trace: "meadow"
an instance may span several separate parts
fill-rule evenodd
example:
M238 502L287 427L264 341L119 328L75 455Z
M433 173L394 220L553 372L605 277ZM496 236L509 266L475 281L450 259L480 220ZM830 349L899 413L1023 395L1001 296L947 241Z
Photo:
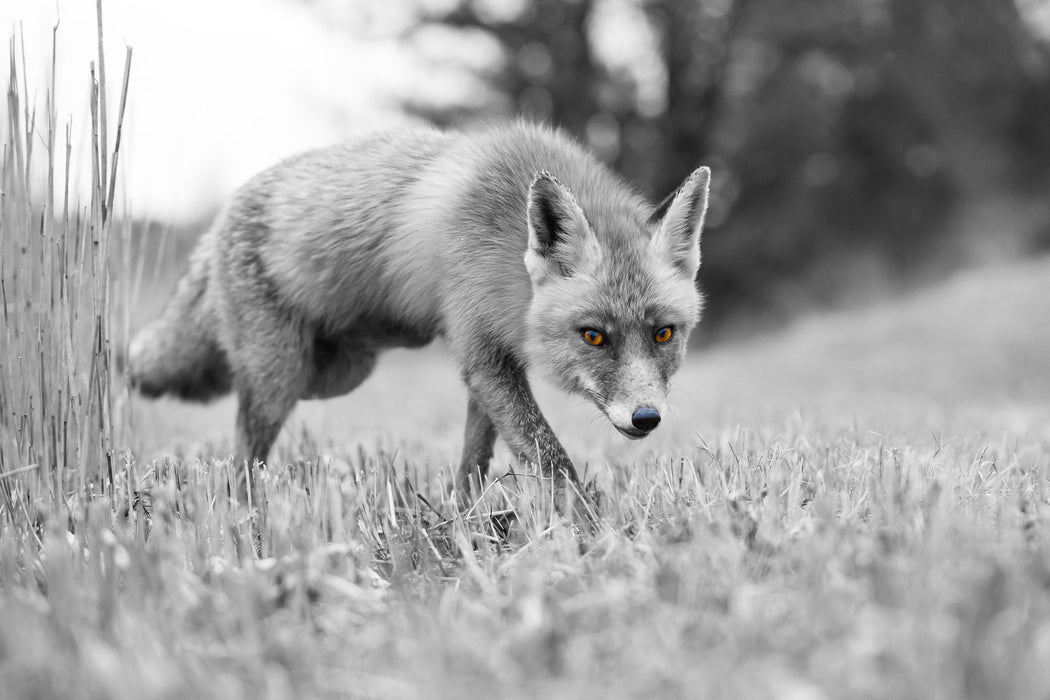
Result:
M879 304L811 316L770 333L693 352L677 378L672 412L651 439L628 444L592 408L539 384L540 402L576 463L601 492L599 531L591 537L556 517L532 469L498 450L499 477L478 504L463 509L446 487L461 443L466 396L442 346L388 355L361 390L338 400L302 403L284 431L262 483L269 506L261 558L252 550L249 511L228 499L234 403L229 399L207 406L139 399L127 388L119 357L128 333L157 310L182 262L166 245L129 245L137 230L114 207L106 183L117 175L101 97L95 100L96 185L90 202L79 202L64 189L61 121L26 109L16 83L8 98L0 242L0 696L8 698L451 698L471 697L908 698L1030 698L1050 695L1050 500L1050 258L973 270Z

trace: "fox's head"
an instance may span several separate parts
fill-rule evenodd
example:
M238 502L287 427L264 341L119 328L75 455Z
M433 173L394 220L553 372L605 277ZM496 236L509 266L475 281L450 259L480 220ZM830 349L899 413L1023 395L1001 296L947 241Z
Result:
M553 380L568 391L584 395L594 402L621 433L634 440L646 436L656 427L665 411L669 382L684 356L688 335L699 319L703 302L694 282L700 265L700 238L708 200L710 170L701 166L681 186L664 212L634 212L634 216L599 214L605 230L597 232L570 190L549 173L538 174L530 186L527 209L529 241L524 260L532 282L533 295L528 315L530 357L533 364L542 367Z

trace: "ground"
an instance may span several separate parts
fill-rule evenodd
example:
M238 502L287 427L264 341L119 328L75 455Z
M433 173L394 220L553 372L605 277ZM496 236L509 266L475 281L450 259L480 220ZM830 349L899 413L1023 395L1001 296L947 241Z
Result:
M116 468L117 497L80 505L75 536L62 527L63 507L37 503L36 528L0 534L0 686L8 697L260 698L664 697L717 698L1030 698L1050 695L1050 500L1050 258L973 271L893 302L813 317L766 336L691 354L676 381L673 410L651 439L629 444L590 406L540 385L540 401L576 462L601 490L602 529L591 538L552 517L542 489L527 471L501 479L478 508L459 516L444 488L458 454L466 402L454 368L441 347L388 355L368 383L348 398L300 405L282 436L265 484L270 502L262 560L252 555L244 511L229 507L220 456L230 448L234 405L229 400L206 407L118 395L131 419L129 448Z

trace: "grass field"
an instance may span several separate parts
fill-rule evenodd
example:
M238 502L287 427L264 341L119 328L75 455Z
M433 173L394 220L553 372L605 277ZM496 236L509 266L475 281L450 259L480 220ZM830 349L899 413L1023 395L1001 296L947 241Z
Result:
M691 355L678 378L673 412L650 440L627 444L592 408L540 387L540 401L576 462L602 491L600 532L585 538L552 516L543 490L525 466L498 480L480 505L462 514L444 489L460 445L466 396L442 347L386 356L375 375L349 398L301 405L285 430L263 485L270 505L262 560L251 552L247 513L225 498L234 406L229 400L206 407L143 401L127 392L114 358L130 318L151 315L154 278L122 255L129 227L103 213L104 180L89 205L70 214L48 206L62 190L60 149L49 126L51 183L42 195L31 190L23 109L13 109L3 172L0 369L0 696L6 698L336 698L590 697L791 698L1029 698L1050 696L1050 549L1050 258L973 271L906 299L801 321L785 331Z
M69 534L38 472L3 479L35 511L5 512L0 552L0 683L16 697L523 697L1041 697L1050 691L1050 565L1046 547L1050 420L1050 262L973 273L890 307L812 320L768 339L693 355L679 377L675 414L651 441L628 445L586 407L543 391L542 400L571 452L604 492L602 532L584 541L555 521L527 477L490 493L488 508L512 507L521 518L506 538L497 538L484 509L459 517L442 488L458 449L464 402L454 369L439 348L392 356L362 390L342 400L303 405L281 439L279 467L267 479L271 516L266 560L255 560L246 547L244 514L224 502L222 464L210 460L228 451L233 403L207 407L131 400L131 451L115 475L111 497L66 493L77 534ZM153 491L147 518L142 490Z

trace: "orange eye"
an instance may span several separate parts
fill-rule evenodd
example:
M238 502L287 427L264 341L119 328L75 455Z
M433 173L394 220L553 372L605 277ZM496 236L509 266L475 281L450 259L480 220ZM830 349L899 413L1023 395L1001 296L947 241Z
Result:
M664 327L656 331L654 338L657 343L664 343L670 340L673 334L673 331L671 327Z
M602 333L594 329L584 329L582 332L583 338L585 342L593 346L598 346L604 344L604 337Z

